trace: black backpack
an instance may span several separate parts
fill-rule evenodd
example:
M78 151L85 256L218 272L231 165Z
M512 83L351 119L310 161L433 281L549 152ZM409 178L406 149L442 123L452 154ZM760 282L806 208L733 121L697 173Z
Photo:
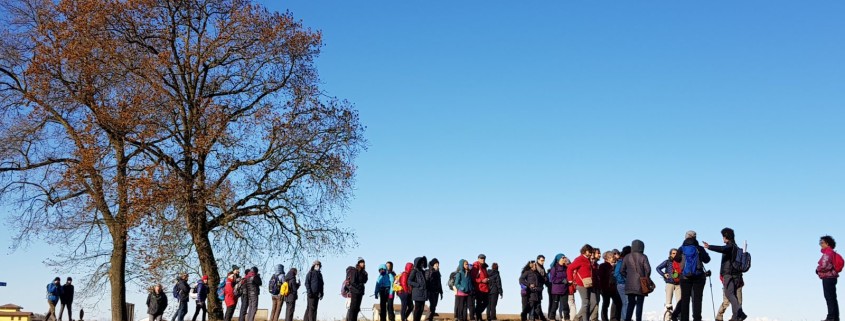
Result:
M455 271L454 271L450 273L448 284L451 290L454 291L455 291L455 284L457 272Z

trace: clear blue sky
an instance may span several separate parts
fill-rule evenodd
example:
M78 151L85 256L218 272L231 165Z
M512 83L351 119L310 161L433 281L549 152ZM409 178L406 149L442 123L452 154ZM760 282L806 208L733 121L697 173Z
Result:
M445 270L454 270L459 258L472 259L482 252L501 265L506 293L499 311L514 314L519 306L517 275L523 263L539 254L573 256L584 242L610 250L642 238L653 266L664 260L669 248L679 245L686 230L695 229L703 242L719 243L721 227L734 226L739 240L747 240L755 262L746 280L745 308L750 317L773 320L805 320L825 317L821 284L812 271L819 256L817 237L829 233L845 241L845 52L845 3L840 1L716 1L553 1L539 2L465 1L302 1L267 2L272 10L290 10L308 25L323 31L326 45L318 63L327 92L357 103L371 148L360 157L356 191L346 224L356 230L360 246L344 256L323 259L328 293L320 308L320 318L340 318L344 310L338 291L343 269L361 255L368 260L372 288L377 264L390 259L399 266L419 255L439 258ZM51 251L36 244L26 250L6 255L4 261L23 261L23 265L0 264L0 278L11 286L0 289L0 303L14 302L34 311L46 311L43 286L55 275L40 263ZM646 299L646 311L662 310L662 283L656 278L661 290ZM448 295L440 310L451 311L453 300ZM712 319L707 288L704 316ZM134 288L130 299L142 305L143 299ZM262 294L262 307L270 307L270 297ZM299 300L297 315L304 313L305 300ZM0 245L6 247L10 240L3 236ZM106 315L104 304L95 315Z

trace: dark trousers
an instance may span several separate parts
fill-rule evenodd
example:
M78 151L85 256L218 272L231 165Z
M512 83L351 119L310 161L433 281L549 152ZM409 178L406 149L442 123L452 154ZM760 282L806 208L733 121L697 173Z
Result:
M414 301L413 318L414 321L421 321L424 310L425 304L426 301Z
M226 311L224 317L224 321L231 321L234 315L234 313L236 309L237 304L234 305L226 307Z
M294 313L296 304L296 300L286 300L285 303L287 305L286 312L286 317L285 321L293 321L294 319ZM289 296L293 295L294 294L289 294Z
M249 307L248 308L249 302L248 295L242 295L240 299L241 301L241 305L239 313L239 319L237 320L241 321L246 320L246 318Z
M439 297L439 293L433 293L429 294L429 311L430 309L427 319L429 321L433 321L436 313L436 308L438 304Z
M202 311L202 321L206 321L207 312L205 300L200 302L198 301L196 305L195 313L193 316L192 320L195 321L197 320L197 316L199 315L200 311Z
M564 320L568 320L570 316L570 311L568 303L568 295L564 294L551 294L549 301L550 301L548 313L550 320L556 320L558 315Z
M836 291L837 279L835 278L829 278L827 279L822 279L823 289L828 311L827 315L826 320L831 321L839 321L839 309L837 295Z
M401 321L406 321L413 311L414 306L410 294L404 293L399 295L401 304L400 317Z
M487 309L489 302L489 293L479 292L475 295L475 320L479 321L483 320L483 312Z
M469 299L469 296L455 296L455 319L459 321L467 321L467 307Z
M72 320L72 300L71 302L67 302L61 301L61 303L58 316L58 320L61 320L63 317L63 313L66 307L67 311L68 319L70 321Z
M388 307L389 295L389 288L381 287L378 292L379 298L379 307L380 309L379 313L380 321L386 321L388 309L392 310L393 306ZM303 321L309 321L308 319Z
M249 308L247 314L247 316L245 320L250 321L254 321L257 313L258 303L259 305L259 300L250 298L249 303Z
M723 277L724 287L724 291L725 295L728 299L731 304L732 314L732 318L737 319L745 315L744 314L741 304L738 299L737 294L737 289L743 285L742 283L743 281L741 277L727 275Z
M475 311L476 309L475 304L476 306L475 294L472 294L468 296L467 302L468 316L470 320L476 320L475 317L476 319Z
M395 297L396 296L392 297L388 297L388 299L387 303L389 307L388 312L388 316L387 316L389 321L395 321L395 313L394 309L395 303L394 304ZM317 320L312 320L315 321Z
M601 316L603 321L614 320L619 320L620 317L621 299L617 291L606 291L601 293L602 301L602 311Z
M681 296L678 305L673 312L673 317L678 318L684 321L689 321L690 317L690 304L692 304L692 317L694 321L702 321L702 310L703 294L706 283L706 279L702 277L701 278L689 279L680 279Z
M488 321L494 320L498 320L496 310L498 303L499 298L499 294L491 293L489 296L489 302L487 310L487 317Z
M523 303L523 309L520 315L522 321L526 321L531 315L531 320L535 320L539 318L540 320L545 321L547 320L545 316L542 312L541 301L537 300L530 300Z
M315 294L310 294L312 295L307 295L307 306L304 317L304 321L317 321L317 313L318 305L320 300L319 295ZM392 305L391 308L392 310Z
M636 309L636 321L642 321L642 313L645 296L641 295L628 294L628 306L626 316L626 321L630 321L634 320L634 313Z
M363 294L351 294L350 301L350 305L347 317L347 321L357 321L358 315L360 312Z

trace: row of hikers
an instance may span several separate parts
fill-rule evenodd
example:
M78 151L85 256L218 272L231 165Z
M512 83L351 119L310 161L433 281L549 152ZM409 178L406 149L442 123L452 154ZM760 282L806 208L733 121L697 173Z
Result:
M651 263L644 253L645 243L635 239L630 246L604 253L588 244L583 246L578 257L571 261L564 254L557 254L548 271L544 267L545 257L541 255L526 264L519 278L522 301L521 320L548 320L541 308L544 291L549 295L548 319L594 321L599 319L598 303L602 303L601 320L642 320L642 310L645 297L656 289L651 279ZM721 232L725 246L698 243L695 231L688 231L680 248L671 250L669 258L656 268L666 283L667 318L674 320L701 320L703 292L709 272L704 265L712 260L706 250L721 253L720 278L723 285L724 302L717 317L720 321L727 307L732 307L732 321L747 319L741 305L741 290L744 285L743 274L750 269L751 255L736 244L733 229L725 228ZM434 320L438 301L444 299L439 260L428 261L424 255L405 265L404 271L397 275L391 262L380 265L373 296L379 301L379 316L381 321L395 321L393 307L395 295L401 300L400 319L406 321L412 314L414 321L422 321L425 303L429 304L428 321ZM496 262L489 268L482 253L474 264L460 259L457 269L449 275L448 286L455 294L454 316L457 321L482 320L486 310L487 320L497 320L496 309L499 299L503 297L502 282ZM226 305L225 321L231 321L239 299L241 303L239 320L254 321L258 303L259 288L263 283L256 267L249 269L244 277L240 277L240 267L234 266L218 286L217 295ZM285 274L283 265L278 265L268 284L273 304L270 320L278 321L283 303L287 303L286 321L292 321L300 283L297 270L292 268ZM842 257L832 251L836 242L826 235L820 242L823 254L817 272L823 281L829 311L827 321L839 321L835 292L835 281L841 268ZM368 278L365 260L360 257L357 264L347 268L340 294L347 299L347 321L357 321ZM187 313L188 298L193 296L197 305L194 321L200 313L205 321L205 300L208 293L207 276L192 288L187 285L187 274L182 274L172 294L179 299L179 307L172 321L182 321ZM317 305L324 295L320 261L315 261L305 279L307 306L303 321L316 321ZM167 298L162 292L161 285L157 285L148 298L150 320L162 320ZM576 295L581 299L581 308L572 319Z

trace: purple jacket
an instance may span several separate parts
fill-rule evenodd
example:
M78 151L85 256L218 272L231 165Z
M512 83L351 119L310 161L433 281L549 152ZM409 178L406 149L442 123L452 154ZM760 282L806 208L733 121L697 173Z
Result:
M556 295L561 295L568 294L567 274L565 266L558 265L556 261L550 272L548 277L551 284L551 294Z

